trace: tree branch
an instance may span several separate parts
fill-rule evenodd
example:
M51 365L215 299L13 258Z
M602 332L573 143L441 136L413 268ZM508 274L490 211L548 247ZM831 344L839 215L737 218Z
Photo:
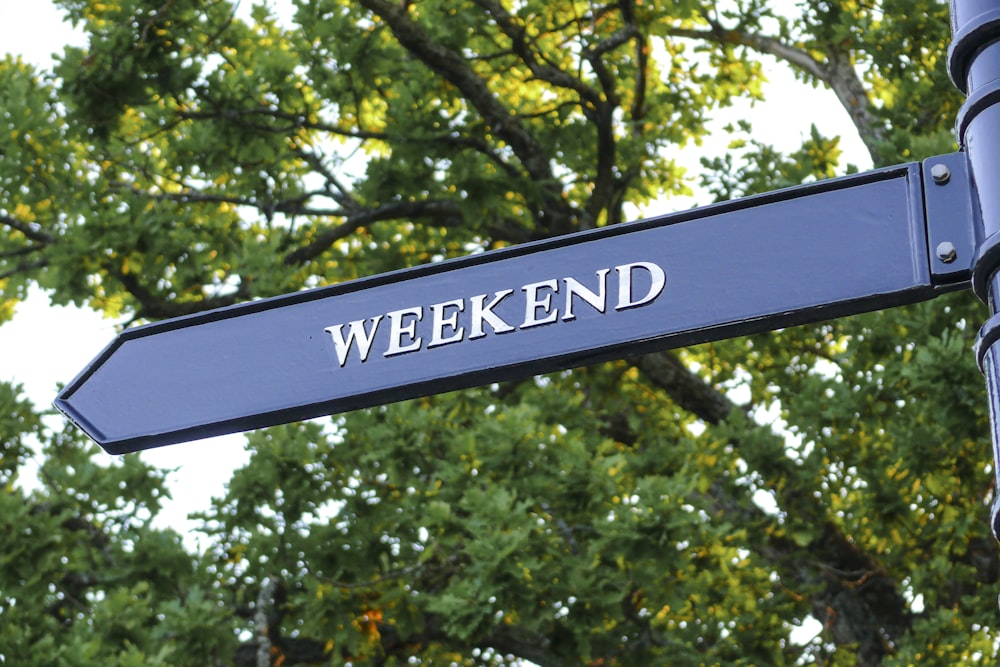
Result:
M0 223L20 232L29 239L40 243L47 244L55 242L55 237L28 223L24 223L9 215L0 215Z
M42 245L28 245L14 250L8 251L0 252L0 259L4 259L23 256L43 250L46 246Z
M391 3L385 0L361 0L361 4L373 12L385 22L402 45L435 72L456 86L491 126L496 134L509 144L531 177L537 181L544 182L554 180L545 152L535 139L521 124L514 113L499 100L489 89L485 81L472 69L461 55L450 50L435 40L396 3Z
M525 30L503 6L495 0L475 0L475 3L492 16L500 29L512 41L512 51L527 65L533 76L554 86L574 91L585 101L595 108L602 100L596 91L585 84L582 80L551 65L541 63L529 46L525 38Z
M344 223L322 233L312 242L286 255L284 259L285 264L293 265L310 261L325 251L335 242L353 233L361 227L388 220L405 219L433 218L437 224L445 226L456 226L462 223L462 214L459 206L456 202L438 200L419 201L392 203L350 214Z
M892 637L900 637L912 622L912 617L895 581L879 567L877 561L858 547L835 525L821 517L816 537L802 547L786 537L770 537L762 552L789 585L806 590L819 588L819 592L812 598L813 613L822 622L839 622L837 643L858 644L859 664L876 665L884 654L883 632ZM739 408L683 365L673 352L647 354L633 361L655 386L659 386L681 406L709 424L718 424ZM715 485L708 491L712 504L733 523L750 525L765 519L760 510L729 498L722 489ZM866 572L866 586L852 586L848 572ZM778 503L790 512L798 508L793 499L781 497ZM821 510L807 511L804 520L808 522L822 516ZM751 469L759 469L764 462L748 457L747 462Z
M224 203L256 209L268 216L278 213L318 217L319 216L342 216L348 214L344 209L314 208L307 207L304 203L314 196L321 195L328 195L328 191L314 191L292 198L281 200L262 201L254 198L238 197L189 189L179 192L152 193L132 188L132 193L142 197L158 201L170 201L180 203Z
M159 297L142 285L134 275L124 273L112 267L107 267L108 273L122 284L125 290L140 304L134 319L164 319L183 316L207 310L229 306L250 298L250 291L246 281L241 280L236 292L224 295L209 297L196 301L182 302Z
M265 577L261 585L257 600L257 604L254 616L254 635L256 643L255 667L271 667L271 654L272 644L270 638L271 630L268 615L273 610L276 585L274 578Z
M514 112L494 95L485 81L474 70L463 55L447 48L428 34L399 4L383 0L361 0L361 4L370 10L387 24L401 45L433 71L455 86L486 121L495 135L508 144L529 176L541 189L541 200L534 212L539 228L547 229L550 234L566 233L574 229L575 210L563 197L560 186L552 171L551 158Z
M635 366L644 373L651 383L664 391L680 406L708 424L719 424L735 410L739 408L726 397L685 366L671 350L643 355L632 360Z
M776 38L734 29L726 29L716 24L710 29L704 30L676 27L670 28L665 32L671 36L715 43L724 46L745 46L761 53L766 53L786 62L821 81L826 81L826 74L823 63L815 58L803 49L791 46Z
M6 279L23 272L44 268L48 266L48 260L44 259L40 259L32 262L24 262L19 264L11 269L0 274L0 280Z
M831 88L849 114L874 163L881 164L879 145L886 140L886 128L878 119L863 83L855 70L850 55L828 46L825 51L826 61L819 60L804 49L790 45L777 38L739 29L725 29L715 22L710 20L711 29L703 30L674 27L666 32L672 36L710 42L725 46L745 46L758 52L774 56Z

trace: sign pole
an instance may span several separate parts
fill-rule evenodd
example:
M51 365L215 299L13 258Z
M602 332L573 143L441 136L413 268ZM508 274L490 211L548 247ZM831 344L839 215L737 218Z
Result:
M968 98L959 113L956 125L959 141L967 156L974 194L978 204L978 250L973 267L973 287L979 298L989 305L992 315L980 331L976 346L977 358L986 381L994 455L994 471L997 481L991 513L991 527L995 537L1000 541L1000 269L1000 156L997 152L1000 138L1000 10L995 0L951 0L951 15L953 40L949 50L949 70L953 82Z

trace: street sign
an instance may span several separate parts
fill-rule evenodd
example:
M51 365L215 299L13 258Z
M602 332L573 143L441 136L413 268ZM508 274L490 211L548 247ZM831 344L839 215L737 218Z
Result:
M968 216L956 216L970 201L963 156L943 156L934 168L950 170L947 187L913 163L613 227L609 227L124 330L57 398L54 404L110 453L120 453L329 414L637 354L923 300L947 288L966 285L974 247Z

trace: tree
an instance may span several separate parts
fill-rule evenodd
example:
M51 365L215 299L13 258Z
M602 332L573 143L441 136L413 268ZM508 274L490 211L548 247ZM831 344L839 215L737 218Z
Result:
M152 524L166 491L163 475L132 456L110 462L72 429L54 426L12 386L2 386L0 658L12 664L492 664L529 661L539 665L760 664L900 665L987 662L996 656L998 553L984 519L993 491L985 396L969 347L986 310L965 293L920 305L646 356L250 433L250 461L201 517L210 548L192 553L174 532ZM857 0L620 2L301 0L288 18L258 6L243 20L229 1L58 2L90 35L86 49L67 48L50 74L8 56L0 66L0 288L5 319L33 283L49 290L54 303L75 303L136 324L603 225L690 186L671 156L697 145L720 108L762 94L765 58L792 69L805 85L830 87L847 110L877 166L954 151L950 127L962 99L947 81L948 7L936 0ZM838 139L814 132L797 151L784 155L755 136L749 119L733 127L731 152L706 157L703 187L720 200L844 173ZM813 639L793 641L793 630L811 617L822 627ZM33 456L40 457L37 486L22 483Z

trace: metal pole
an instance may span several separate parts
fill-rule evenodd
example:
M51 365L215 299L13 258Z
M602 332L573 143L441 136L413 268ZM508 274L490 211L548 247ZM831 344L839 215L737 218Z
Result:
M949 53L949 68L952 81L968 97L957 118L957 132L960 143L967 156L980 219L977 233L978 251L973 270L973 287L979 298L989 305L992 315L981 330L976 345L978 362L985 377L989 401L991 428L994 451L994 472L997 481L991 513L991 527L995 537L1000 541L1000 270L1000 142L1000 14L1000 7L995 0L951 0L951 13L953 38Z

